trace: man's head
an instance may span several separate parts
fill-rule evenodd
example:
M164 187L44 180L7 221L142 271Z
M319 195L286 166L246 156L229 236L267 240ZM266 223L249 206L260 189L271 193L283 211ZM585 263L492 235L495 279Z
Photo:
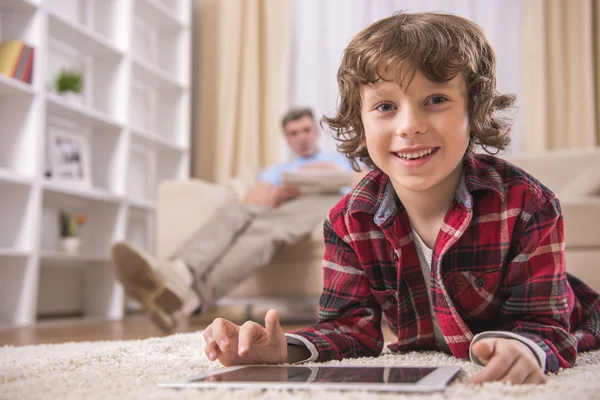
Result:
M317 145L318 135L318 130L312 110L308 108L295 108L288 111L282 118L282 126L286 140L288 145L295 154L300 157L310 157L317 153L318 149Z
M430 82L437 83L449 82L458 77L464 81L469 150L478 145L484 148L491 147L501 150L507 146L510 140L508 134L510 124L494 116L495 112L510 107L514 101L514 96L499 94L496 89L495 67L496 63L494 52L481 29L474 23L464 18L449 14L427 13L398 13L372 24L357 35L346 48L338 73L338 83L340 91L340 102L336 116L323 118L332 129L340 142L339 149L353 160L357 158L370 167L377 168L368 152L364 126L362 117L365 89L384 82L395 83L404 90L408 90L417 72Z

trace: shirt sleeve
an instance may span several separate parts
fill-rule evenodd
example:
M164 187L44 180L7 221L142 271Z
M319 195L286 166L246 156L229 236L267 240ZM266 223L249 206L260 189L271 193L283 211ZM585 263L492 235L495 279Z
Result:
M309 341L305 338L301 336L293 334L286 334L287 344L297 346L305 347L309 350L311 354L309 358L301 360L296 363L312 362L317 361L319 353L315 345Z
M352 166L348 158L344 155L340 153L336 153L334 160L334 163L342 170L348 172L352 172L353 170Z
M484 365L481 361L472 351L473 345L478 341L485 338L504 338L517 340L529 347L536 357L542 370L545 371L546 365L546 355L544 350L532 340L512 332L498 331L487 331L477 334L473 339L469 349L469 353L471 361L478 365L482 366Z
M546 358L545 371L555 373L561 368L574 366L577 352L577 340L569 331L571 314L574 306L574 297L567 281L564 252L564 228L562 215L558 199L553 198L548 200L533 212L518 243L518 251L509 264L504 286L507 297L500 310L501 323L499 327L501 331L509 331L531 340L545 352Z
M283 169L281 165L277 164L267 168L258 176L258 181L262 182L266 182L271 184L275 186L281 186L283 178Z
M318 320L315 326L295 331L288 335L288 344L291 337L314 346L318 354L316 361L322 362L334 359L353 358L379 355L383 348L383 336L380 323L382 311L372 294L368 280L353 249L340 237L349 237L348 234L337 235L328 219L324 226L325 251L323 268L324 272L324 287L320 302L320 310ZM336 230L345 231L343 218L338 218L336 222ZM314 349L308 344L307 346L313 356L310 360L314 361Z

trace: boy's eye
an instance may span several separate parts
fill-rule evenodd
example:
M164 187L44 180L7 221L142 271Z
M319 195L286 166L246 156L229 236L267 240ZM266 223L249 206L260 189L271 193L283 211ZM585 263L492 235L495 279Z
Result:
M392 104L388 103L382 103L376 107L376 109L382 112L389 112L394 110L395 108Z
M427 102L427 104L440 104L446 102L447 100L448 99L443 96L439 95L434 95L436 96L432 96Z

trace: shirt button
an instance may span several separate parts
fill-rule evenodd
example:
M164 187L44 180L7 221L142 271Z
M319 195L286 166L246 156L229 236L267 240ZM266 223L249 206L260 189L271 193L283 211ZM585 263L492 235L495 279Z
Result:
M475 282L476 286L480 288L486 287L485 286L486 283L485 280L481 278L477 278Z

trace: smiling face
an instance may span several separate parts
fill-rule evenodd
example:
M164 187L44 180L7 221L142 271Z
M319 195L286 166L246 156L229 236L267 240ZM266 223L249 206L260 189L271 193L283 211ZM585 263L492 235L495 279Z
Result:
M391 178L392 182L398 193L404 190L416 192L432 189L450 179L455 180L462 172L462 161L469 144L468 100L465 80L461 73L448 82L439 83L428 80L418 69L407 87L403 88L393 80L389 82L381 81L363 87L361 95L361 116L367 149L374 164Z

